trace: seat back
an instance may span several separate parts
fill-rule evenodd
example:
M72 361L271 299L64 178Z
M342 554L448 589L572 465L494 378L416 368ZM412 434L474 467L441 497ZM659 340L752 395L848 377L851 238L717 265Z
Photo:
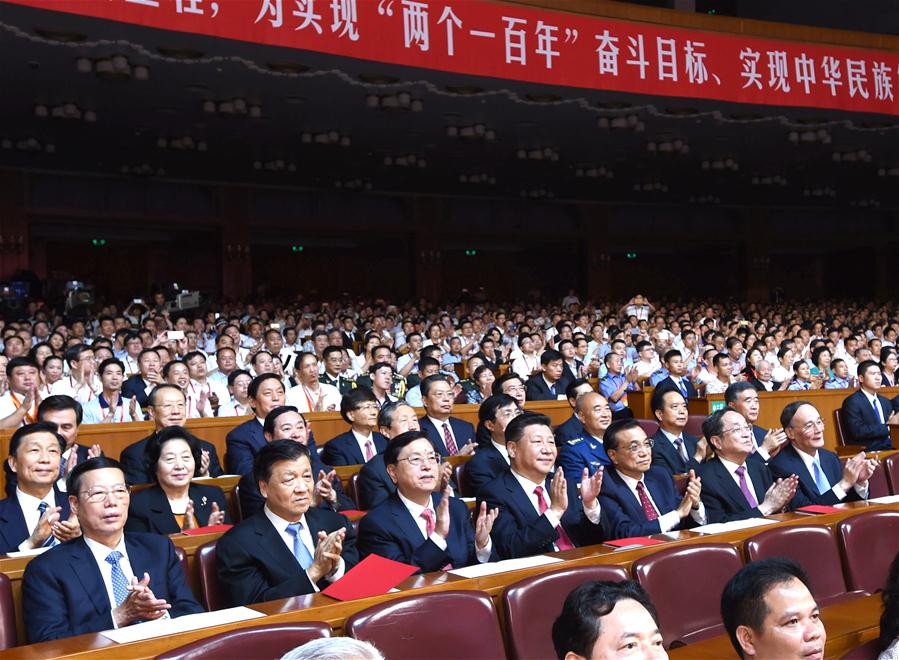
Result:
M748 539L744 545L746 561L783 557L793 559L802 565L810 580L812 593L819 604L824 604L846 594L847 587L842 568L842 563L838 545L833 532L829 527L822 525L796 525L765 530Z
M658 430L659 426L658 422L654 420L649 420L639 419L635 421L637 421L641 427L648 437L650 437L655 434Z
M230 495L230 514L232 520L235 525L242 521L243 517L242 509L240 499L240 489L239 484L236 483Z
M878 463L872 475L869 479L869 499L889 496L891 492L886 469L885 462ZM850 457L847 456L840 457L841 465L844 466Z
M864 512L844 520L837 525L837 533L842 550L844 570L849 588L873 593L882 589L886 584L889 567L899 551L899 511L885 511Z
M895 495L899 494L899 454L892 454L883 461L883 464L891 494Z
M529 577L509 585L504 592L502 598L509 652L509 658L516 660L554 658L554 649L551 636L552 625L569 593L580 584L593 581L623 581L628 579L628 573L623 567L615 565L594 565L573 567Z
M347 496L358 506L360 501L358 491L359 472L356 472L351 475L346 491Z
M7 575L0 573L0 650L13 647L18 644L15 609L13 598L11 581Z
M454 480L459 489L459 495L462 497L476 497L477 494L474 492L471 484L466 475L465 467L468 462L464 462L454 466L453 471Z
M648 592L657 609L666 646L691 643L724 633L720 613L720 597L726 583L744 565L736 548L727 544L708 544L666 549L644 557L633 563L632 574Z
M835 427L835 431L838 445L846 445L842 416L841 407L834 410Z
M701 415L689 415L687 423L684 430L687 434L700 438L703 438L702 425L707 416Z
M189 587L194 588L194 582L193 575L190 573L188 561L186 553L182 548L175 546L175 552L187 583Z
M463 658L467 660L493 660L506 657L496 611L489 595L481 591L467 591L451 590L410 596L382 603L356 613L346 620L343 631L351 637L371 642L390 660L419 660L423 658Z
M227 608L230 604L227 596L219 583L216 562L216 541L212 541L197 548L196 554L200 591L202 602L207 611L212 611Z
M321 622L297 622L264 625L233 630L214 635L168 651L158 656L156 660L192 660L228 658L278 658L294 648L312 640L331 636L331 629L328 624Z

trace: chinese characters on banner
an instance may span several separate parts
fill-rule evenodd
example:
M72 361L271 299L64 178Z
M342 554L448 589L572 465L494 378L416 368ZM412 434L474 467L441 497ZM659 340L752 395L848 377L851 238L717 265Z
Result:
M898 115L899 53L784 41L615 20L478 0L67 0L11 0L5 4L17 4L164 29L312 51L414 67L535 83L656 95L701 98L755 104L816 107Z

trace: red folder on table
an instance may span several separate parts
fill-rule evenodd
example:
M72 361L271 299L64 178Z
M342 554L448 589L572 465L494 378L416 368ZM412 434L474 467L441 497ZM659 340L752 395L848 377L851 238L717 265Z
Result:
M822 514L842 512L845 510L843 509L826 505L811 505L807 506L801 507L796 510L797 512L813 514Z
M663 543L665 542L663 540L653 539L646 536L638 536L618 539L610 541L605 541L604 544L614 547L637 546L650 546Z
M321 592L338 600L344 601L381 595L385 594L407 577L418 571L418 567L391 560L373 554L368 556L343 576Z
M223 525L208 526L191 529L182 530L183 534L194 535L198 535L210 533L223 533L232 528L234 526L230 524L221 524Z

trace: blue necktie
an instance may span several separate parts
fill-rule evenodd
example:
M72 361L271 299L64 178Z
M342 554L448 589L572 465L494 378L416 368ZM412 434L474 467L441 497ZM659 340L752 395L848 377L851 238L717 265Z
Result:
M293 553L298 562L304 570L308 569L313 563L313 559L308 549L302 541L300 537L300 532L303 523L297 522L288 524L286 531L294 538L293 545Z
M47 540L43 543L42 547L50 547L54 546L58 544L58 540L51 534ZM39 516L43 516L45 512L49 507L48 503L44 501L41 501L38 506Z
M550 393L554 396L556 396L556 391L554 383L553 385L551 385L549 389Z
M812 466L815 483L819 493L822 495L831 489L831 486L820 465L820 461L819 456L816 455L813 460Z
M688 398L688 392L685 384L682 378L679 382L680 388L681 391L685 399Z
M879 401L876 396L872 400L872 405L874 409L877 418L881 424L885 423L881 408L880 409Z
M111 579L113 591L117 606L121 605L128 596L128 582L120 565L119 561L123 554L117 551L111 551L104 560L111 565Z

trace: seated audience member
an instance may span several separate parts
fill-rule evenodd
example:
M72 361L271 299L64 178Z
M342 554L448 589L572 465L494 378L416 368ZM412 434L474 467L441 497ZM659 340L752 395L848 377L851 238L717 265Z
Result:
M300 413L330 411L335 411L339 409L341 400L341 393L336 387L320 382L319 362L314 353L303 353L296 358L294 369L294 374L297 384L286 392L285 404L296 407Z
M683 474L692 469L697 471L708 454L708 445L706 441L687 434L684 430L689 418L686 400L678 390L662 390L658 389L653 392L650 405L654 415L659 423L659 428L653 436L652 464L665 468L671 474Z
M546 349L540 357L541 372L530 377L526 384L526 397L527 401L556 400L565 393L565 389L569 381L563 377L563 369L564 359L561 353L552 349Z
M473 494L477 494L482 486L491 481L508 468L510 464L505 439L505 429L509 422L523 412L517 401L506 394L497 394L487 398L481 405L478 412L479 422L489 434L490 438L487 442L481 443L473 457L463 466L464 474Z
M367 382L360 378L357 381L357 390L370 384L371 392L375 395L376 402L381 407L400 398L399 393L405 394L405 379L403 379L401 385L395 385L395 368L388 362L376 362L369 367L369 372Z
M883 347L880 352L879 357L882 376L882 385L885 387L897 387L897 370L899 370L899 356L897 356L897 351L895 347Z
M430 376L440 374L440 364L436 359L429 357L423 357L419 360L418 367L418 375L421 380ZM410 406L417 407L422 407L423 405L420 382L409 389L406 393L405 400Z
M581 437L584 432L584 427L576 411L576 407L577 399L584 394L595 391L586 379L578 379L569 383L565 392L568 402L572 409L572 415L564 422L555 429L554 433L557 445L561 447L567 440L574 438Z
M604 433L612 422L612 414L608 401L600 394L590 391L577 398L575 411L585 430L580 436L568 440L559 447L558 456L558 465L564 469L564 473L570 475L580 475L586 467L591 475L600 468L612 464L603 446Z
M313 593L337 580L358 561L353 528L344 516L329 510L312 507L315 478L312 472L309 449L293 440L277 440L260 449L254 461L254 477L266 502L261 512L243 520L218 540L216 550L219 580L233 605L237 606Z
M95 397L99 383L95 382L95 371L94 352L92 348L85 344L76 344L67 348L65 352L65 360L68 367L68 375L56 382L51 389L51 395L66 395L70 396L83 405Z
M760 392L767 392L783 390L787 386L783 383L777 382L773 380L773 365L768 361L763 359L758 364L754 372L747 377L747 382Z
M778 363L774 368L772 372L772 380L782 383L791 381L794 375L793 370L794 359L796 355L794 351L787 346L782 346L777 352L777 357Z
M252 381L252 377L248 371L242 370L234 370L229 375L227 379L227 389L229 396L221 406L218 412L218 417L242 417L253 413L252 408L249 400L248 391L249 386Z
M634 420L622 420L611 425L605 434L604 444L613 466L605 470L600 497L601 504L610 524L611 538L624 538L662 533L677 529L684 529L706 523L704 507L701 501L701 481L692 471L684 498L677 495L671 474L663 468L651 464L653 440L648 438L639 423Z
M639 390L640 386L637 382L637 373L636 368L632 366L625 370L624 363L624 358L620 353L610 352L605 356L604 361L607 371L606 376L599 381L599 391L609 402L614 419L633 418L633 413L628 406L627 395L629 391Z
M420 420L421 431L425 431L441 456L464 455L474 453L475 447L475 429L470 423L452 416L454 401L453 388L442 375L427 377L421 383L423 402L426 413Z
M540 361L535 349L535 344L533 338L530 334L525 333L518 336L518 346L520 350L519 355L511 362L511 371L520 377L523 381L527 381L531 376L540 374Z
M328 346L323 352L324 371L320 376L320 383L337 388L341 396L348 393L353 387L353 382L343 374L344 369L343 354L345 349L334 346Z
M789 391L804 391L821 388L824 380L819 376L813 376L811 372L811 368L806 360L799 360L794 363L793 368L794 374L793 378L786 388Z
M698 392L690 380L687 370L686 364L679 349L671 349L664 354L663 361L668 374L667 376L658 380L654 385L656 389L673 388L681 392L685 398L694 398L698 396Z
M280 660L385 660L384 656L371 643L347 637L327 637L329 638L314 639L292 650L281 656Z
M40 399L45 399L52 395L50 392L53 384L63 377L63 360L59 357L55 355L50 355L44 359L39 371L39 380L41 383L39 390ZM0 374L4 379L6 373Z
M879 653L878 660L899 660L899 553L890 565L886 583L882 592L883 610L880 620L879 647Z
M718 353L713 358L712 363L717 375L715 378L706 383L705 392L706 395L710 394L723 393L730 384L736 381L732 374L733 364L730 357L726 354Z
M376 554L383 557L417 566L420 572L429 572L486 562L494 559L490 535L498 510L489 511L482 501L473 531L471 516L465 503L453 497L448 488L443 494L434 492L440 480L440 457L423 431L411 431L393 438L384 453L384 459L390 479L397 485L397 490L363 517L359 525L358 544L360 555Z
M843 502L867 499L869 490L868 482L876 467L876 459L867 459L863 451L852 457L842 467L839 458L835 453L824 449L824 423L817 409L809 402L799 401L790 403L782 410L781 421L790 442L768 465L775 477L786 477L792 474L799 475L798 491L790 504L791 511L810 504L831 505Z
M145 408L148 404L150 392L157 386L165 383L162 374L162 365L159 353L156 349L147 348L141 351L138 357L139 373L129 377L122 385L122 395L128 398L135 397L140 408Z
M636 581L628 580L621 582L601 581L587 582L577 587L566 597L560 614L552 626L552 640L558 660L602 660L623 657L667 659L656 611L645 590Z
M215 416L208 398L208 393L205 389L198 392L193 390L188 367L182 362L173 360L163 367L162 373L166 383L179 387L185 396L186 404L186 419L209 418Z
M479 502L486 502L489 509L499 508L500 513L493 526L492 536L496 552L501 559L524 557L603 542L607 535L598 498L603 472L600 468L590 478L585 467L582 474L566 477L561 467L551 476L556 457L556 449L549 418L541 414L525 413L510 421L505 431L507 449L511 464L509 469L481 488Z
M899 411L894 411L890 400L878 393L882 383L882 375L878 364L870 359L859 364L857 370L860 389L850 395L842 402L842 423L846 444L861 444L865 446L866 451L877 451L893 449L890 437L890 427L899 425Z
M263 431L264 420L271 411L285 403L285 392L283 382L276 374L268 373L255 377L249 384L247 390L247 398L254 417L240 424L226 435L226 465L229 473L242 475L251 474L254 457L259 450L267 444Z
M714 457L702 465L698 473L702 481L702 500L705 506L708 522L713 523L767 516L781 511L794 498L799 478L793 475L774 481L764 461L753 453L754 443L750 426L742 415L728 407L712 413L703 423L703 434L714 451Z
M845 360L836 357L831 363L832 375L824 384L824 389L848 389L854 387L854 379L849 372L849 367Z
M191 481L197 474L201 459L199 440L181 426L170 426L158 432L148 440L145 451L146 471L153 476L155 485L134 493L131 498L126 531L149 532L166 535L179 533L183 530L218 525L230 522L226 513L227 507L225 495L219 487L197 483Z
M16 479L12 494L0 502L0 554L52 546L76 537L81 533L76 515L70 517L70 506L67 498L56 486L65 439L58 433L55 425L48 422L39 422L18 428L10 438L9 455L6 462L10 472Z
M125 472L126 482L130 485L152 483L154 477L146 470L145 455L145 447L150 438L161 430L170 426L183 426L186 419L186 399L181 389L176 385L163 384L154 388L150 394L147 409L154 426L154 433L126 447L121 454L121 462ZM201 458L199 476L219 477L223 474L215 446L208 442L200 439Z
M82 405L83 411L84 423L88 424L107 423L119 423L135 421L132 412L136 413L142 421L143 417L137 406L137 400L133 397L127 401L123 396L121 391L124 378L124 366L122 362L114 357L102 362L97 370L100 378L101 391Z
M784 558L774 558L748 562L726 585L721 598L721 614L724 625L739 657L778 660L788 658L823 658L826 639L826 632L819 614L819 608L810 591L808 578L798 563Z
M507 394L516 400L520 406L523 406L526 400L526 390L525 381L520 378L517 374L511 372L507 372L496 379L492 388L492 394Z
M39 401L38 386L39 388L38 370L35 364L27 358L13 357L6 364L5 370L8 388L0 397L0 428L14 428L35 422Z
M466 404L478 405L492 394L492 387L496 379L492 370L486 365L482 365L474 372L473 379L478 388L469 390L466 395Z
M213 416L220 416L220 410L222 405L229 400L230 395L225 384L217 379L210 379L206 364L206 357L204 353L197 350L193 350L184 355L182 359L184 363L188 368L190 380L188 387L189 396L198 401L201 393L205 392L208 403Z
M228 335L220 335L215 342L219 345L214 355L207 359L208 380L221 386L227 386L229 382L229 378L232 373L240 369L237 364L237 354L234 348L230 345L231 339Z
M758 390L748 382L738 382L729 386L724 394L726 406L740 413L752 426L753 435L757 446L756 451L763 460L767 461L778 453L788 440L783 428L765 429L756 425L760 410L760 400Z
M123 531L128 518L129 492L121 463L105 457L97 457L78 464L69 477L68 490L72 513L77 516L83 533L81 537L60 545L31 560L26 568L22 582L23 615L28 641L34 643L122 627L138 622L197 613L203 611L191 592L172 542L166 536Z
M386 438L376 431L379 406L374 394L367 388L361 387L353 390L342 398L340 405L341 417L352 426L350 430L334 437L323 446L322 459L327 464L336 466L353 465L361 465L372 459L375 455L383 452L387 444Z

